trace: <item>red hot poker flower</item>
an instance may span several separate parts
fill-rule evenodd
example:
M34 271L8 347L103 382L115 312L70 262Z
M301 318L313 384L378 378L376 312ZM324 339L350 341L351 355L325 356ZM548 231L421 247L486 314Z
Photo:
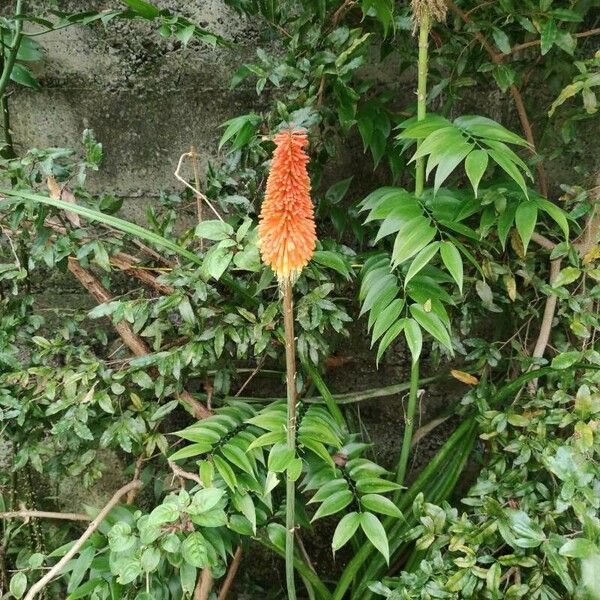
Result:
M308 144L306 131L288 129L281 132L274 137L275 146L270 173L268 177L265 198L262 205L258 230L259 244L262 260L273 269L280 283L287 281L293 282L312 257L316 242L316 232L312 202L310 196L310 181L307 170L308 156L304 149Z

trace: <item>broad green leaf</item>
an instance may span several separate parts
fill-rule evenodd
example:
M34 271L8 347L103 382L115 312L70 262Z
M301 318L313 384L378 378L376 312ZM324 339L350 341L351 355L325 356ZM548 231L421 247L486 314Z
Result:
M164 503L154 508L150 514L147 522L148 526L158 526L178 520L180 514L178 508L173 504ZM113 528L119 525L118 522Z
M416 256L415 256L406 274L404 282L405 287L412 278L418 273L430 262L437 252L440 246L440 242L434 242L423 248Z
M572 558L584 559L589 557L598 552L598 548L594 542L585 538L575 538L567 541L559 550L560 555Z
M384 557L387 563L389 564L389 546L387 536L384 528L379 519L373 514L369 512L365 512L361 514L361 527L367 537L375 547Z
M195 229L195 236L214 241L220 241L229 238L234 234L234 230L232 226L225 222L220 220L215 219L213 220L205 220L198 224Z
M18 572L14 575L13 575L10 581L9 588L10 593L16 598L18 599L22 597L27 587L27 575L23 572Z
M389 295L389 302L396 296L399 291L397 285L397 278L388 272L386 275L373 282L363 302L359 316L361 316L370 310L382 295Z
M420 326L430 334L445 347L452 351L452 346L449 333L441 319L433 312L427 312L422 305L416 304L410 305L410 311L413 318L418 322Z
M403 122L400 126L404 128L402 132L396 137L399 139L424 139L434 132L439 129L451 127L451 123L446 118L434 113L429 113L424 119L420 120L414 117Z
M377 367L382 356L385 351L389 346L400 334L404 328L406 319L400 319L393 324L386 332L381 340L378 350L376 360Z
M208 563L206 541L200 532L193 532L187 536L181 545L180 550L183 560L187 563L197 568L204 568Z
M90 580L83 584L67 596L67 600L78 600L82 598L87 598L91 597L91 593L100 585L105 581L101 578L95 578Z
M527 147L530 146L528 142L516 134L507 129L495 121L491 119L477 115L463 115L454 120L454 124L463 129L469 134L482 139L486 143L490 140L500 141Z
M204 488L200 490L193 495L191 503L187 510L191 514L197 514L207 512L213 509L221 499L225 493L225 490L212 487L210 488Z
M410 318L405 321L404 334L411 353L413 364L419 359L422 348L422 336L421 329L416 321Z
M403 517L402 513L396 505L389 499L384 496L377 494L367 494L361 497L360 501L363 507L368 510L382 514L398 518L402 518Z
M379 494L398 490L402 488L399 484L375 477L369 477L364 479L361 478L357 480L356 486L358 491L363 494Z
M551 364L552 368L557 369L566 369L572 366L576 363L580 361L582 357L582 353L578 351L571 351L569 352L563 352L554 357Z
M440 153L450 147L463 144L465 139L460 130L452 125L451 126L436 130L424 139L412 157L410 162L414 161L418 158L424 157L432 153Z
M10 79L15 82L26 87L34 89L39 89L39 83L28 68L21 64L17 63L14 65L10 75Z
M312 522L318 519L338 512L350 504L354 497L353 493L349 490L343 490L333 494L323 501L323 502L310 521Z
M436 234L436 230L431 225L429 219L422 217L411 230L406 233L402 232L397 235L394 245L392 256L393 266L399 265L416 254L423 248L432 241Z
M554 44L557 38L559 32L558 28L554 19L549 19L542 28L541 33L541 54L544 55L549 51Z
M573 267L566 267L559 272L556 277L550 284L554 287L559 287L567 285L577 280L581 275L581 270L577 268Z
M463 288L463 262L459 251L453 243L448 241L442 241L440 248L440 253L442 260L448 271L457 284L461 293Z
M478 194L478 187L484 173L485 173L489 160L488 154L485 150L477 149L469 153L465 161L465 171L473 188L476 198Z
M492 34L494 40L498 48L502 53L507 55L511 53L511 47L509 39L507 35L500 28L494 27Z
M537 222L538 211L536 201L530 200L520 204L517 209L515 215L515 221L516 227L523 244L524 250L526 251Z
M343 547L353 536L361 523L361 517L359 513L355 512L352 512L345 515L338 524L334 532L332 542L332 548L334 552Z

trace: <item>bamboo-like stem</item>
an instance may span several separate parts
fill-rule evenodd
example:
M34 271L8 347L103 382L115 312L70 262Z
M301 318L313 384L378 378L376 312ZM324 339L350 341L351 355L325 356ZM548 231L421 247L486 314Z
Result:
M287 400L287 447L295 456L296 420L296 367L293 308L292 283L287 278L282 285L286 362ZM288 474L286 478L286 543L285 552L287 592L289 600L296 600L294 573L295 506L295 484Z
M396 469L396 480L401 486L404 482L411 448L417 400L420 366L418 357L412 357L409 398L405 419L405 425L401 450ZM417 120L421 121L426 117L427 95L428 53L428 45L430 22L428 11L424 11L419 24L418 78L417 95ZM415 185L415 194L418 198L423 193L425 180L425 160L423 156L416 160ZM400 495L396 493L395 497L396 501Z
M398 484L403 485L405 481L409 457L412 445L412 440L418 392L419 376L419 359L412 361L409 397L405 420L405 426L401 451L397 466L396 479ZM394 496L397 501L401 493L399 489Z
M425 11L419 24L419 40L418 63L417 109L417 120L420 121L424 119L426 115L427 80L428 62L429 14ZM416 162L415 190L415 194L418 198L423 192L425 179L425 157L419 157Z

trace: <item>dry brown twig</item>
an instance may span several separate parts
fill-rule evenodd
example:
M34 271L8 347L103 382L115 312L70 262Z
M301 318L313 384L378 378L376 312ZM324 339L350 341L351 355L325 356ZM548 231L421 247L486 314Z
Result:
M227 596L229 592L238 570L241 563L243 552L242 547L238 546L236 550L232 561L227 572L227 574L219 592L217 600L226 600Z
M35 518L57 520L84 521L90 521L92 518L87 515L79 513L66 513L46 511L28 510L24 508L18 511L0 512L0 520L5 519L22 519L28 522L31 518Z
M89 525L84 532L59 561L41 578L36 583L32 585L24 599L25 600L33 600L35 596L51 582L54 577L59 576L66 565L79 551L85 542L96 530L123 496L133 489L142 487L142 482L138 480L133 480L119 489L111 498Z
M224 221L220 214L209 200L200 190L193 186L181 175L181 171L183 163L186 158L192 158L196 155L192 152L188 152L181 155L176 169L174 173L174 176L187 187L191 190L204 202L205 202L217 218L219 220L224 223Z

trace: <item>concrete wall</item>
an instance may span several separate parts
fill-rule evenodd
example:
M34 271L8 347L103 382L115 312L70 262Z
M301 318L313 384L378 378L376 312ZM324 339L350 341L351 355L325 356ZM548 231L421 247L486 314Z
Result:
M155 4L189 17L202 26L221 35L235 44L233 49L211 48L195 40L186 48L173 38L165 39L160 36L154 23L138 19L131 21L114 19L107 26L73 27L38 37L48 53L46 59L36 70L42 84L41 91L19 90L12 99L12 126L15 132L15 140L22 148L54 146L79 148L83 129L92 128L105 148L105 159L101 171L89 180L93 188L109 190L140 202L157 194L160 189L176 187L173 173L179 156L194 144L203 156L215 153L220 133L218 125L230 117L250 109L257 100L255 92L241 88L234 91L228 89L231 75L244 58L253 53L252 40L258 35L254 26L219 0L163 0ZM122 8L123 4L116 0L84 3L73 0L59 3L60 10L76 10ZM37 4L41 12L48 3L41 0Z

